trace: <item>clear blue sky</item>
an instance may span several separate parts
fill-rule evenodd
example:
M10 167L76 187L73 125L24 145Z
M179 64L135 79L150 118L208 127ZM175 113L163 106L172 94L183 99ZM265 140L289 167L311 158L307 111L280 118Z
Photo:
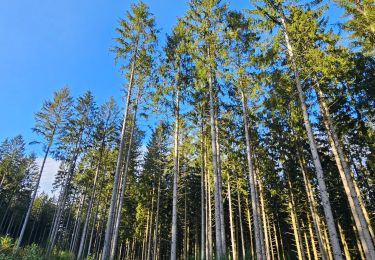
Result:
M78 96L88 89L92 90L97 102L101 103L112 95L119 101L121 94L120 90L124 81L113 62L113 55L109 50L113 45L118 18L122 17L133 1L125 0L0 0L0 140L20 134L29 142L36 138L30 129L33 125L33 117L35 112L39 110L43 101L52 97L52 92L66 84L70 86L74 96ZM175 22L177 17L183 15L187 9L186 0L145 0L156 17L157 26L162 29L161 38L168 32ZM231 7L238 9L246 8L250 5L249 1L232 0ZM33 147L41 156L40 148Z
M113 96L119 101L121 100L121 89L125 81L114 64L113 55L109 50L114 45L115 30L118 20L134 1L125 0L0 0L0 141L7 137L12 137L22 133L27 143L39 138L30 130L34 123L34 113L40 109L43 101L51 98L53 92L64 85L69 85L73 95L78 96L90 88L99 104L105 101L108 97ZM156 17L157 26L162 29L160 35L162 45L164 36L169 31L178 17L183 15L187 9L186 0L145 0ZM50 193L55 174L60 164L49 157L47 161L41 182L41 190ZM250 6L250 1L242 0L232 0L231 8L242 9ZM35 151L38 157L42 156L41 145L27 147L28 152ZM330 11L331 16L337 19L339 13Z
M30 129L33 125L33 117L35 112L39 110L43 101L52 97L52 92L66 84L70 87L74 96L80 95L88 89L92 91L98 103L103 103L110 95L119 100L121 87L124 82L113 60L113 55L109 50L113 45L118 18L122 17L133 1L123 0L0 0L0 140L20 134L24 136L27 142L36 138ZM157 26L162 29L161 38L168 32L175 22L177 17L183 15L187 8L186 2L182 0L145 0L156 17ZM249 5L247 1L234 1L233 7L243 8Z

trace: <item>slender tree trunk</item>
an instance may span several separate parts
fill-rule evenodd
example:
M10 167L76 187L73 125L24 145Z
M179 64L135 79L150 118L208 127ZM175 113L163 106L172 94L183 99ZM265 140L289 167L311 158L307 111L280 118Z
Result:
M158 237L159 217L160 199L161 181L161 177L159 176L158 184L157 201L156 211L155 222L154 234L153 241L153 249L152 260L156 260L157 255L157 241Z
M187 201L186 192L187 194L186 187L186 179L185 177L184 184L184 219L184 231L183 248L183 258L186 259L187 259L188 241L188 235L187 218Z
M208 74L209 98L210 120L211 133L212 159L213 170L214 184L214 195L215 217L215 233L216 245L215 243L216 251L216 258L220 260L223 256L222 241L220 206L220 200L219 196L221 196L220 191L219 183L220 179L219 180L218 158L216 136L216 125L215 114L214 93L212 79L211 70Z
M104 148L104 139L103 139L98 160L98 163L95 171L95 175L93 184L92 191L87 211L84 225L81 237L77 258L79 260L83 257L83 253L86 239L86 235L91 215L91 212L93 205L95 197L97 181L99 175L101 163L102 152Z
M151 208L151 213L149 229L149 233L148 237L149 237L147 248L147 258L145 259L149 260L151 255L151 245L153 240L152 239L152 235L154 216L153 217L154 209L154 195L155 191L154 182L153 185L152 193Z
M335 260L341 260L342 256L341 249L335 225L331 207L329 199L329 195L324 178L324 175L319 156L315 139L313 133L309 118L305 99L299 76L299 73L295 59L295 57L291 43L289 39L285 19L282 15L281 22L284 29L284 35L287 48L290 59L292 63L292 68L294 72L296 86L298 91L301 109L303 114L304 122L308 137L312 156L316 172L321 196L322 200L322 204L324 211L330 237L330 241L332 246L333 253Z
M149 237L149 226L151 218L151 216L152 212L149 210L148 209L147 220L145 231L144 239L142 247L142 259L147 259L147 248Z
M311 256L310 248L307 235L307 232L303 232L304 236L305 246L306 244L306 249L308 260L311 260L312 259Z
M31 238L32 238L34 234L32 233L34 233L35 225L37 220L36 220L34 221L33 222L32 227L28 237L27 239L27 243L30 244L31 242Z
M227 183L228 187L228 195L229 211L230 229L231 240L232 254L233 260L237 260L237 250L235 234L235 230L233 218L232 202L231 189L230 184L230 180L229 178Z
M12 196L9 203L8 204L4 214L2 217L2 220L0 226L0 231L3 231L5 229L5 225L6 223L7 217L11 204L13 198L13 194Z
M13 224L14 218L14 214L12 214L6 230L6 235L10 235L10 231Z
M220 214L220 222L221 234L222 248L222 252L223 256L226 256L226 239L225 232L224 217L223 200L222 196L223 194L222 189L223 181L222 183L221 168L221 158L220 154L219 137L219 132L217 120L218 118L218 110L216 107L215 112L215 126L216 140L217 156L218 176L219 194L220 194L219 198ZM217 93L215 96L216 104L218 104L217 99Z
M281 256L279 246L278 240L277 231L275 223L276 219L273 223L274 237L276 248L276 253L277 259L281 259Z
M203 112L202 112L201 133L201 260L204 260L205 258L206 241L205 236L206 236L205 231L206 227L205 223L206 221L205 210L206 212L205 205L205 172L204 151L204 125Z
M92 243L93 239L94 231L98 232L100 223L100 221L99 221L97 226L95 229L96 221L97 223L98 214L100 203L102 190L105 178L105 174L104 174L100 185L99 192L98 203L97 201L96 208L94 214L94 218L93 220L91 232L89 241L88 246L87 252L87 256L90 256L91 252ZM106 174L106 169L104 171Z
M321 223L322 229L322 241L324 242L324 246L327 250L327 255L329 260L333 260L334 259L331 247L330 248L330 244L329 237L327 232L327 228L324 222Z
M351 260L349 249L347 244L345 236L344 231L342 228L340 223L338 223L338 228L340 236L344 250L344 253L346 260Z
M355 235L358 251L360 256L362 260L365 260L365 256L363 250L361 246L361 243L358 236L358 232L356 232L357 230L356 231L356 227L357 226L353 225L353 230L355 231Z
M37 181L34 188L26 215L23 223L21 231L16 244L15 250L18 251L22 242L23 238L27 225L32 209L34 201L36 197L37 193L39 187L42 174L45 164L47 158L51 147L52 146L54 134L55 134L56 126L54 128L47 147L42 163L37 179Z
M270 243L269 241L269 243L271 259L274 260L274 249L273 245L272 236L271 225L269 216L266 216L266 221L268 233Z
M138 103L140 98L142 94L142 89L139 89L138 92L134 106L133 116L131 124L131 128L126 159L124 171L124 173L122 177L120 194L118 198L118 205L116 218L114 220L114 227L111 247L110 258L110 259L114 259L117 247L119 231L120 222L121 218L123 204L126 186L126 182L129 169L130 158L131 156L132 146L135 128L137 112Z
M248 167L250 194L252 209L252 213L254 229L255 240L256 258L260 260L264 259L264 253L263 255L264 248L262 248L261 234L259 216L258 207L258 203L256 193L256 182L254 176L254 172L252 158L252 151L250 141L250 135L248 122L247 117L247 101L243 92L242 88L240 88L240 91L242 103L242 111L245 131L246 145L247 155Z
M75 252L77 237L78 239L78 234L80 233L81 217L84 205L85 197L86 194L85 193L81 199L77 213L77 216L74 227L74 232L73 230L70 246L70 252L74 253Z
M252 258L254 258L254 249L253 238L253 234L251 220L251 216L249 206L249 202L247 197L245 198L246 206L247 215L249 231L250 241L250 245L251 251L250 249L251 257Z
M323 93L319 85L319 83L315 78L316 84L316 92L322 115L324 124L327 130L329 142L337 165L344 188L344 190L347 196L354 221L358 231L362 247L364 251L366 258L371 259L375 259L375 250L373 242L370 234L370 230L371 226L368 218L366 222L364 211L366 211L365 207L361 207L360 201L359 200L360 194L357 194L350 171L349 167L345 159L342 147L333 125L332 121L327 104L325 102Z
M132 62L129 82L128 87L128 91L127 95L125 111L123 120L121 136L120 143L115 172L113 189L112 192L110 205L109 214L106 227L105 236L103 247L102 255L101 260L108 260L110 256L111 244L112 239L113 235L114 222L115 218L115 209L117 201L119 180L123 163L123 159L125 144L125 137L127 125L129 108L130 108L131 96L133 85L136 64L137 58L138 47L135 48L134 54L132 58Z
M212 209L211 184L210 186L211 181L209 180L211 180L209 172L208 173L208 180L207 184L208 190L207 188L208 206L208 216L207 225L208 231L207 233L208 237L207 242L208 240L208 252L207 250L208 255L207 259L211 259L213 255L213 245L212 236L213 238L212 231Z
M291 182L288 174L288 181L287 179L289 189L288 194L288 204L290 212L292 223L293 231L298 255L298 259L302 259L305 260L305 251L303 247L303 243L300 226L299 225L298 218L295 205L293 192Z
M317 250L315 242L315 238L314 233L312 229L310 217L311 216L307 215L308 226L310 239L311 239L312 249L314 257L315 260L318 260L319 259Z
M279 240L280 242L280 247L282 254L282 259L287 259L285 255L284 245L283 241L283 237L281 231L279 222L277 222L278 232L280 236Z
M269 260L271 259L270 255L270 251L268 235L267 229L266 212L265 204L264 199L263 188L261 184L259 184L260 203L263 226L263 233L264 237L263 241L265 242L265 249L264 247L266 259Z
M308 179L305 167L305 163L301 154L300 150L297 147L297 155L299 163L303 177L304 182L308 200L308 203L315 231L318 241L318 243L322 259L324 260L328 259L327 253L324 244L322 240L322 233L320 228L320 224L319 217L317 210L317 204L314 197L309 179Z
M49 243L47 249L46 254L48 257L51 253L55 244L58 230L61 220L63 211L65 207L66 201L68 194L70 186L71 180L73 176L76 163L79 153L81 146L82 137L83 129L82 129L80 133L70 162L68 171L67 172L67 177L66 177L64 185L63 185L60 197L60 201L56 214L55 220L53 223L51 234L49 238Z
M172 223L171 238L172 236L171 243L171 260L176 260L177 256L177 199L178 182L179 168L179 96L180 92L179 91L179 87L177 87L175 95L175 99L174 110L175 116L174 139L174 167L173 190L172 213Z
M258 170L256 169L254 170L254 174L255 186L257 187L255 191L255 195L257 203L257 209L259 214L258 225L259 223L260 240L262 252L263 257L268 260L269 260L267 253L266 243L263 229L265 224L263 222L262 224L263 218L263 214L264 212L261 207L262 207L262 200L259 199L259 195L261 186L262 185L260 180L259 177Z
M245 243L244 234L242 218L242 208L241 204L240 189L238 183L238 179L237 182L237 192L238 210L239 223L240 229L241 243L242 255L242 259L245 259L246 255L245 248Z

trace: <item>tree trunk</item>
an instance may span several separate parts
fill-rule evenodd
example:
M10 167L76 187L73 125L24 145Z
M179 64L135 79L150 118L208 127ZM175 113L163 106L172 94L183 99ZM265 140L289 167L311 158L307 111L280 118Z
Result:
M121 182L121 187L120 194L118 198L118 202L117 213L116 217L114 221L114 227L111 247L110 258L110 259L114 259L117 247L120 223L124 198L126 186L126 182L129 168L130 157L131 157L132 146L135 128L138 104L140 98L142 94L142 89L138 89L138 91L134 106L133 116L131 124L131 128L126 159L124 171Z
M69 251L73 253L75 252L77 238L79 233L80 233L81 215L83 210L86 194L83 195L83 197L81 193L81 200L80 200L78 209L76 215L77 215L71 239L70 240L70 247Z
M371 227L369 219L366 222L364 211L366 211L365 207L361 207L359 200L360 194L357 194L356 190L354 186L352 178L349 167L345 159L342 147L333 125L332 121L327 104L325 102L323 93L319 85L319 83L315 78L316 84L316 92L323 119L324 124L326 128L330 145L336 162L344 188L344 190L347 196L354 221L358 231L362 247L364 251L366 258L371 259L375 259L375 250L370 233L370 227Z
M188 234L187 217L187 199L186 192L187 194L186 187L186 179L185 177L184 184L184 220L184 231L183 248L183 259L187 259L188 243Z
M152 235L154 216L153 217L154 209L154 195L155 191L154 182L153 185L152 193L151 208L151 213L149 229L149 233L148 237L149 237L147 249L147 258L145 259L149 260L151 255L151 246L153 239L152 240Z
M308 226L310 239L311 239L312 248L314 259L317 260L319 259L317 249L316 250L315 238L314 233L312 229L311 222L309 215L307 215ZM320 237L319 239L321 239Z
M82 135L83 129L79 134L79 139L77 140L75 148L69 165L69 169L68 169L66 178L61 191L60 200L59 204L53 224L51 233L49 239L49 243L47 249L46 254L48 257L51 253L55 244L59 225L60 225L61 220L63 211L65 207L66 201L68 194L70 186L71 179L73 178L74 171L76 163L79 153L81 145Z
M212 79L211 71L209 71L208 74L209 98L210 120L212 152L213 175L214 179L214 195L215 217L215 235L216 245L215 243L216 251L216 258L220 260L223 256L222 241L221 221L220 208L220 201L221 201L219 197L221 196L220 191L219 182L220 180L219 175L218 162L218 158L216 136L216 125L215 110L214 93Z
M146 227L144 233L144 235L142 243L142 256L141 258L142 260L145 259L146 253L146 247L148 239L148 233L149 223L150 215L150 211L148 210L147 214Z
M172 236L171 243L171 260L176 260L177 256L177 200L178 181L179 169L179 96L180 92L178 86L175 93L176 97L174 109L175 116L174 139L174 167L173 190L172 213L172 228L171 232Z
M208 205L207 209L208 213L207 212L208 217L207 221L207 225L206 225L208 230L207 233L207 244L208 248L207 253L207 259L211 259L213 255L213 250L212 231L212 206L211 189L211 184L210 186L211 181L210 174L207 170L207 183L206 181L207 187L207 191Z
M218 109L216 107L215 112L215 126L216 140L217 156L218 176L219 194L220 194L219 198L220 214L220 226L221 230L222 252L223 256L226 256L226 241L225 232L224 217L223 200L222 196L223 194L222 189L223 181L222 183L221 168L221 158L220 154L219 137L219 131L217 125L218 125L217 121L218 117L217 112ZM215 95L215 100L217 99L217 95ZM216 104L218 104L217 101Z
M292 68L294 73L296 86L298 91L301 109L303 114L304 122L308 137L312 156L317 176L322 202L323 207L328 228L329 235L335 260L341 260L342 256L341 249L335 225L331 207L329 199L329 195L324 178L324 175L319 156L315 139L313 133L309 118L306 104L304 94L299 77L299 73L295 59L292 47L289 38L286 25L285 19L282 15L281 21L284 31L284 35L287 48L290 59L292 63Z
M261 209L260 207L262 217L263 227L263 233L264 237L263 241L265 242L265 247L264 247L266 259L269 260L270 260L270 257L269 242L267 229L266 212L266 211L264 199L263 188L261 184L259 184L260 205Z
M156 256L157 250L157 243L159 224L159 217L160 199L160 194L161 186L160 188L161 182L161 177L159 176L158 186L157 199L156 213L155 220L155 224L153 242L153 249L152 260L156 260L157 254Z
M93 220L91 232L88 247L87 252L87 256L90 256L92 244L93 237L95 229L97 233L99 229L99 227L100 222L99 221L98 224L96 228L95 227L97 221L99 208L101 196L103 186L105 178L105 174L104 174L100 185L99 192L98 202L97 202ZM106 172L105 170L104 172Z
M308 179L305 167L305 163L301 154L300 150L297 147L297 155L299 163L303 177L304 182L308 200L308 203L315 231L318 241L319 248L321 253L321 256L323 260L327 260L328 258L326 250L322 240L322 233L320 228L320 224L319 217L317 210L316 210L318 206L315 200L315 199L311 186L309 179Z
M346 241L345 235L340 223L338 223L338 228L341 240L343 245L344 251L344 253L346 260L351 260L349 249Z
M363 250L361 246L361 243L358 237L358 232L356 232L357 230L356 231L356 227L353 223L353 230L355 231L355 235L358 251L360 256L362 260L365 260L365 256Z
M201 133L201 260L205 260L205 254L206 242L205 235L206 237L205 231L206 227L205 223L206 219L205 212L205 172L204 151L204 139L203 141L204 135L204 125L203 112L202 112Z
M240 229L241 245L242 255L242 259L244 259L246 258L245 245L244 232L243 228L242 215L242 208L241 204L240 189L238 183L238 179L237 182L237 192L238 210L239 223Z
M268 215L266 217L266 221L268 233L269 239L269 243L271 259L274 260L274 248L272 239L272 235L270 219Z
M254 229L255 240L256 258L260 260L264 259L264 249L262 245L261 236L260 224L258 208L259 202L258 204L256 193L256 182L254 176L254 172L252 158L252 151L250 141L250 136L249 127L247 119L247 98L246 100L242 89L240 87L240 91L242 103L242 111L245 131L246 145L247 155L248 167L250 194L252 209L252 213Z
M277 232L276 226L274 221L273 223L274 237L276 248L276 253L277 259L281 259L281 256L279 246Z
M305 260L305 252L303 247L303 243L300 226L298 220L298 218L295 205L291 182L289 178L289 175L287 174L288 177L287 181L289 190L288 191L288 204L290 212L292 223L293 231L298 255L298 259L302 259Z
M237 250L235 234L235 230L233 218L232 201L231 190L230 183L230 179L228 178L227 186L228 190L228 195L229 211L230 229L231 240L232 254L233 260L237 260Z
M129 82L128 86L128 90L125 110L122 127L121 137L118 155L117 160L112 193L111 198L109 213L106 226L105 237L103 246L103 250L101 260L108 260L110 256L111 244L112 239L113 235L113 230L115 214L115 209L117 201L119 180L123 163L123 158L125 143L125 137L129 110L130 106L131 96L133 85L137 55L138 51L136 47L134 54L132 58L132 62Z
M77 256L77 259L81 259L82 258L82 254L84 249L84 245L86 240L86 235L88 227L92 209L93 203L95 197L96 185L100 167L100 160L99 158L98 164L95 171L94 184L93 182L92 192L89 203L88 208L86 214L85 221L81 237L80 242L79 248Z
M40 170L38 174L37 181L34 188L29 205L24 221L22 227L21 231L16 244L15 250L18 251L22 242L23 238L26 228L32 209L34 201L36 197L38 188L39 188L41 178L45 163L49 153L49 151L52 145L54 134L55 134L56 126L55 126L53 130L52 135L50 139L44 156Z
M254 253L253 236L251 220L251 216L249 206L249 202L247 196L245 199L246 204L246 208L247 214L248 224L250 240L250 245L251 251L250 249L251 257L252 258L256 258L254 257Z

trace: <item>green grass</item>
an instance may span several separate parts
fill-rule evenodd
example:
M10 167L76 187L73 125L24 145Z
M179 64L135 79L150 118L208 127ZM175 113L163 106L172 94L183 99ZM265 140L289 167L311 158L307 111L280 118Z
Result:
M55 250L51 256L47 257L45 256L43 248L36 244L28 245L15 252L15 241L11 237L7 236L0 236L0 260L58 260L70 260L75 258L71 253L64 251L59 250Z

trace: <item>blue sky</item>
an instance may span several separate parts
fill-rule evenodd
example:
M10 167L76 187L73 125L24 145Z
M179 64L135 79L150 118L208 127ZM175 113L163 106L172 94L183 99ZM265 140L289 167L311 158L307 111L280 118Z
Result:
M23 135L28 142L36 138L29 129L33 126L33 114L39 110L43 101L52 97L52 92L66 84L70 87L74 96L82 94L86 90L90 88L99 104L111 96L115 96L118 100L121 94L120 90L124 82L113 60L113 54L109 51L114 43L113 39L116 35L115 30L118 18L122 17L133 1L125 0L53 0L1 0L0 5L0 140L19 134ZM182 0L150 0L145 1L150 7L152 13L156 16L157 26L162 29L161 36L168 32L173 25L177 17L183 15L187 7L186 2ZM245 8L249 2L245 1L234 1L238 4L231 4L237 8Z
M34 123L34 113L39 110L44 100L50 99L54 91L65 85L69 86L74 97L82 94L90 88L99 104L105 101L108 97L113 96L119 101L121 100L121 88L125 81L121 76L114 63L113 54L109 51L114 43L113 39L116 35L115 30L118 19L122 17L133 1L125 0L0 0L0 141L7 137L12 137L22 133L27 143L37 139L30 129ZM156 16L157 27L162 29L160 35L161 41L174 24L177 17L182 16L188 7L185 0L145 0L151 11ZM250 6L250 1L232 0L231 8L242 9ZM27 148L37 152L37 156L42 157L40 145ZM46 171L55 171L57 166L51 159ZM331 13L334 18L338 16L337 10Z
M50 99L54 91L65 85L69 86L74 97L82 94L90 88L99 104L105 101L108 97L113 96L119 101L121 100L121 88L125 81L114 64L113 55L109 50L113 46L117 22L135 1L122 0L0 0L0 140L20 134L24 136L27 143L39 138L31 132L34 122L34 113L39 110L44 100ZM175 23L177 17L182 16L187 8L186 1L180 0L145 0L151 11L155 16L158 28L162 29L160 35L161 40ZM42 190L49 191L59 164L50 158L46 165L42 180ZM249 2L245 1L233 1L232 7L240 9L247 7ZM28 151L35 151L38 157L42 156L41 145L28 146Z

